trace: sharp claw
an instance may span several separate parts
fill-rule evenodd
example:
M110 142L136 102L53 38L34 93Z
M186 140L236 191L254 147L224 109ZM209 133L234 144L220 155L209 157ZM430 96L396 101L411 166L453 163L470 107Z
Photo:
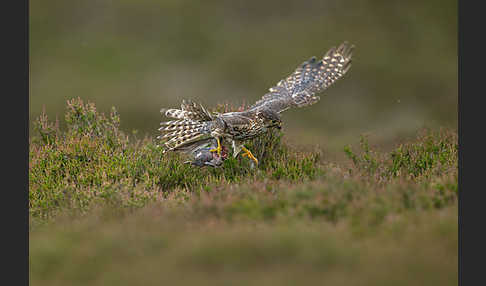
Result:
M217 140L217 144L218 144L217 148L211 149L210 148L210 152L217 152L218 156L221 156L221 153L222 149L221 144L219 138Z
M251 152L251 151L244 147L243 146L243 151L244 151L246 152L242 154L243 158L244 156L248 156L248 158L252 160L257 164L258 164L258 160Z
M217 156L221 156L221 149L216 149L218 148L214 149L211 149L210 152L215 152L219 155Z

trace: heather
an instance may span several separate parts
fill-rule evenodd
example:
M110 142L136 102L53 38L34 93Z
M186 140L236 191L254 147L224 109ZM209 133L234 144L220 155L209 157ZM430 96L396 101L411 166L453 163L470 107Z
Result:
M344 145L341 150L347 159L341 163L327 160L319 148L303 148L289 144L281 131L274 131L247 144L261 162L253 168L248 159L239 157L226 160L221 168L201 168L182 163L186 160L182 154L163 153L157 140L149 136L141 138L120 128L121 117L114 107L108 115L98 111L94 103L75 98L67 102L63 128L58 120L51 120L43 113L34 122L35 134L30 138L29 167L30 269L31 280L40 285L132 285L143 281L143 285L158 285L162 283L227 285L231 280L238 284L277 284L292 285L298 282L319 283L324 277L336 285L397 285L428 284L453 285L457 280L457 206L458 192L457 131L445 128L420 130L415 137L395 145L391 150L383 152L370 145L368 136L361 135L358 145Z

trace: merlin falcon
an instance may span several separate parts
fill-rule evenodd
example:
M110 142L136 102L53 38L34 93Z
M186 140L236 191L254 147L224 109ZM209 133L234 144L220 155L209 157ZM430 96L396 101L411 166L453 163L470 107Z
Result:
M174 120L162 122L159 130L163 133L157 138L162 140L165 146L164 152L171 151L191 152L215 139L217 140L217 146L210 150L220 156L222 149L222 141L231 143L234 158L243 150L243 155L258 163L258 159L244 146L244 142L263 134L272 128L281 128L282 123L280 113L292 107L302 107L314 104L321 99L317 94L325 90L336 81L344 76L351 66L351 59L354 46L345 41L339 47L333 47L319 60L313 57L301 64L292 74L278 82L276 86L270 88L268 93L255 103L244 111L221 113L211 113L201 105L189 100L183 100L180 109L162 109L161 111L165 116Z

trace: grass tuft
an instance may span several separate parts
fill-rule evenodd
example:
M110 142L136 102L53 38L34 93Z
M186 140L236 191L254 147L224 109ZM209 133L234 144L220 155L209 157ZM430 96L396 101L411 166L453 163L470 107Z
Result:
M354 171L361 173L374 178L379 181L385 182L398 177L407 178L417 180L424 178L428 178L450 172L457 168L458 160L458 143L457 132L447 129L441 129L437 131L422 130L415 141L402 144L392 151L385 154L374 151L370 149L366 136L360 136L360 146L362 150L361 155L354 154L349 145L344 147L344 151L346 155L354 164Z
M64 207L86 212L93 201L105 201L109 204L113 201L129 207L142 206L147 202L165 197L175 189L182 189L192 192L198 192L220 182L235 183L270 177L276 180L299 181L316 178L322 172L318 164L319 154L303 153L292 150L282 142L282 132L273 131L248 143L248 148L254 152L261 162L256 168L252 167L249 160L239 157L226 160L222 168L215 169L194 167L183 163L184 159L182 155L175 153L163 154L153 138L135 139L128 136L119 130L120 118L114 107L109 117L97 111L93 103L85 103L79 98L68 100L66 115L67 130L59 131L58 124L50 123L46 115L42 114L36 121L37 136L30 141L29 194L30 213L35 218L47 217Z

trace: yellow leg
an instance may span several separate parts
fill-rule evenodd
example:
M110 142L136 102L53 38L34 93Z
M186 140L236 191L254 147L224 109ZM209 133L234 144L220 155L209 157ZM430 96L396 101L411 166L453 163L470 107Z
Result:
M254 161L255 161L256 164L258 164L258 159L252 154L250 150L249 150L245 147L243 145L242 149L245 153L241 155L243 156L247 156Z
M217 148L209 150L211 151L209 152L217 152L218 156L221 156L222 147L221 146L220 140L219 138L215 138L217 139L217 146L218 144Z

